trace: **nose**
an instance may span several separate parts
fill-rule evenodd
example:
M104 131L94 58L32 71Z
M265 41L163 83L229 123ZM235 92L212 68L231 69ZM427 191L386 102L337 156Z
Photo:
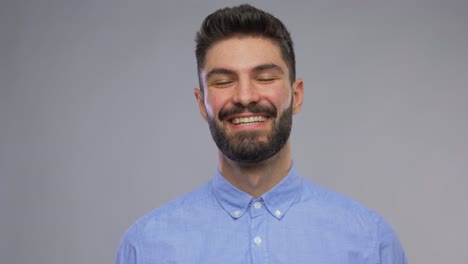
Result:
M246 107L247 106L252 103L254 103L258 102L260 98L258 88L251 80L245 79L243 80L239 80L238 84L236 88L235 94L233 97L233 102L236 104L240 104Z

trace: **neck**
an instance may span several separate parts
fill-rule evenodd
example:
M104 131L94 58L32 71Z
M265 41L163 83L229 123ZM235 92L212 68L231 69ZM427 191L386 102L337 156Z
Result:
M232 185L256 198L257 198L271 189L283 179L287 176L292 165L291 156L291 149L289 139L285 146L276 154L268 159L258 163L248 164L250 163L240 163L227 158L223 153L219 152L219 168L221 173Z

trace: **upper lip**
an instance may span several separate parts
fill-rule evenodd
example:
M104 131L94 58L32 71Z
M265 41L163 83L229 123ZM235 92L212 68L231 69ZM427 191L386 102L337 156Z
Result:
M241 118L257 116L262 116L266 118L270 118L276 116L276 110L272 107L263 106L257 105L248 105L250 106L243 107L237 106L230 109L222 110L218 113L219 119L222 120L226 120L228 121L233 119L234 118Z

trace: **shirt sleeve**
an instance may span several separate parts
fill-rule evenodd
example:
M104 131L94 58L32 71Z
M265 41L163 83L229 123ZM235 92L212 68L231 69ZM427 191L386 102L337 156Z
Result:
M129 229L123 237L120 243L117 254L115 260L115 264L137 264L138 262L138 251L134 241L133 242L132 236Z
M395 232L387 222L382 218L379 223L377 235L378 247L379 256L380 260L379 264L407 264L407 259L405 253L401 244Z

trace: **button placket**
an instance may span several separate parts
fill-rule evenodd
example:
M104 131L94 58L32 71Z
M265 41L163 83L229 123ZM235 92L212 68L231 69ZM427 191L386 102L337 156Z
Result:
M251 217L257 217L265 213L266 211L265 212L266 207L262 205L264 204L263 203L261 200L257 200L257 201L252 202L249 209Z
M267 258L267 252L266 245L267 239L266 235L267 223L267 216L270 216L267 212L267 208L264 206L263 201L261 199L252 201L250 208L250 219L251 223L250 230L250 249L253 263L264 263Z

